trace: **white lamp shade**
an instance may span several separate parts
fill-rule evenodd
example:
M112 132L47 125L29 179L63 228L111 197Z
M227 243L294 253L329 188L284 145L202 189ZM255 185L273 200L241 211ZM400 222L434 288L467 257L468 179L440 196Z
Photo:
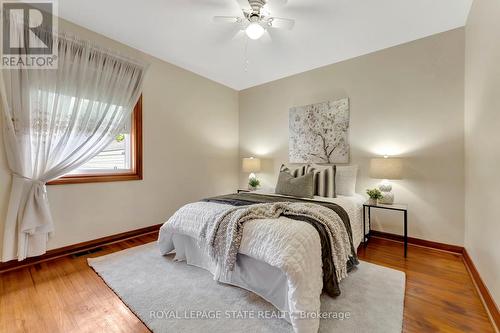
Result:
M261 169L261 163L260 159L251 157L249 158L243 158L242 165L242 171L246 173L250 173L259 172Z
M370 162L370 176L371 178L392 180L397 179L402 179L402 172L403 166L402 159L398 158L373 158Z

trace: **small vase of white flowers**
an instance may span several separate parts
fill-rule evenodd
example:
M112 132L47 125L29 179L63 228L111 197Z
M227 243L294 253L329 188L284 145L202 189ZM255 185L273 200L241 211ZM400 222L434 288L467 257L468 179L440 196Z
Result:
M382 199L383 197L383 196L380 190L376 188L374 189L369 189L365 192L367 193L369 197L368 204L372 205L376 205L378 200Z

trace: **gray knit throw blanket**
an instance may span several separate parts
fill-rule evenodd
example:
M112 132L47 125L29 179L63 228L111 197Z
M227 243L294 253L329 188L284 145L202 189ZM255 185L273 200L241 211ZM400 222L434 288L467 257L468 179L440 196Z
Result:
M326 227L332 248L332 257L336 270L336 274L339 281L347 276L347 262L349 258L351 250L349 236L341 219L333 210L313 203L278 202L276 203L255 204L249 206L232 208L226 211L211 224L204 226L201 232L201 236L202 242L208 246L208 252L211 257L217 264L217 268L222 276L228 276L234 269L239 248L241 243L244 223L250 220L257 219L275 219L283 215L303 216L314 219Z

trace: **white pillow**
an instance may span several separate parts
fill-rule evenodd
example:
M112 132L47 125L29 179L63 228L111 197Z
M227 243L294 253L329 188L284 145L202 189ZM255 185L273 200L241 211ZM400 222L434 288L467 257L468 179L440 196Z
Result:
M355 195L356 179L357 177L358 165L342 166L337 165L336 168L335 184L336 190L336 194L338 195L351 196Z

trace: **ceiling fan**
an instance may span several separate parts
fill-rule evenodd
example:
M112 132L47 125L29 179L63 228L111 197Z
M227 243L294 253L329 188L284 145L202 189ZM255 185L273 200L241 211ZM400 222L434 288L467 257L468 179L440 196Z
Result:
M273 17L271 15L267 9L266 6L268 0L248 0L250 7L249 9L242 9L243 15L242 17L234 16L216 16L213 18L214 22L231 23L239 25L241 30L244 30L249 38L255 40L259 39L263 35L267 28L274 28L291 30L296 22L292 19Z

